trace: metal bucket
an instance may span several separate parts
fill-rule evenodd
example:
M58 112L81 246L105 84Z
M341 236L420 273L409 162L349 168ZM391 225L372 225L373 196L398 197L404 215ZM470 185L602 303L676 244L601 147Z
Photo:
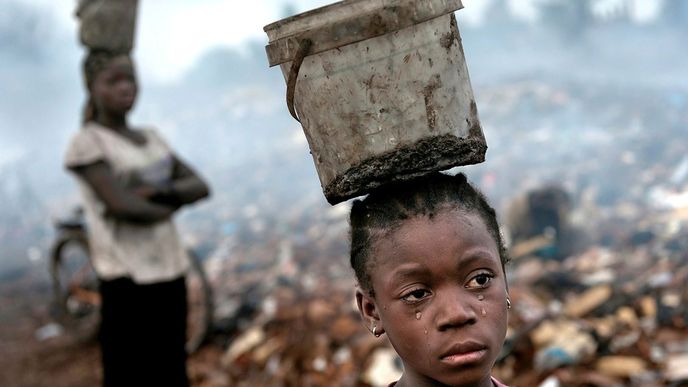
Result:
M81 0L75 13L81 22L79 33L80 42L92 50L100 49L116 53L128 53L133 49L138 0Z
M303 126L326 198L332 204L364 194L381 185L391 182L410 179L430 172L483 162L487 146L480 125L454 12L462 7L461 0L346 0L270 24L264 28L270 40L266 49L270 65L280 65L287 84L287 103L292 114Z

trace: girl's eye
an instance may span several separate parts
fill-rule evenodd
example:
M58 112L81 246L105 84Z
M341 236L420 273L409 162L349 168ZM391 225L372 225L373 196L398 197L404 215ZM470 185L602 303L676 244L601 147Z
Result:
M428 290L424 289L417 289L407 293L403 296L401 298L403 301L412 303L420 301L429 296L430 292Z
M466 286L466 288L483 288L487 287L489 283L494 277L494 275L487 273L481 273L471 278L471 279Z
M135 82L135 77L133 74L129 73L115 73L117 74L112 74L107 80L109 84L115 84L119 82L125 81L130 82Z

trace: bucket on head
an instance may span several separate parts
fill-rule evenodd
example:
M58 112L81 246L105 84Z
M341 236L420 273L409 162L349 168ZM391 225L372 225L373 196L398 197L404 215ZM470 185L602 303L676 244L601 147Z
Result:
M129 53L133 49L138 0L80 0L76 13L81 23L79 32L80 42L92 50L104 50L116 53Z
M302 124L326 198L332 204L362 195L379 186L458 166L483 162L487 147L480 124L457 25L453 12L462 8L461 0L346 0L284 19L264 27L270 41L266 49L270 65L280 65L287 84L287 103L291 113Z

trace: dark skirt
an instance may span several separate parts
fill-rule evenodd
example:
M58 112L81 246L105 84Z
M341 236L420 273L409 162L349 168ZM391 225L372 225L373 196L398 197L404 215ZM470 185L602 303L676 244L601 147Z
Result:
M139 286L127 277L108 281L101 281L100 292L102 297L100 339L105 387L138 386L156 386L185 387L189 386L186 370L186 355L185 346L187 305L185 280L183 277L172 281Z

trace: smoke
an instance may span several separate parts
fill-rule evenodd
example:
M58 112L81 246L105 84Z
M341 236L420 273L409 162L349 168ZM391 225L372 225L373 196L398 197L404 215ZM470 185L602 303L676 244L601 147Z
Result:
M498 8L488 9L479 25L457 14L475 92L490 145L488 164L511 151L503 139L510 123L536 128L563 147L575 135L563 136L561 128L606 127L585 113L590 106L574 106L565 113L539 110L527 103L517 106L500 126L496 125L495 107L490 100L494 91L527 81L556 87L571 84L624 94L624 90L650 90L647 95L664 90L687 90L688 55L682 47L686 37L685 23L676 23L677 14L640 25L627 18L601 14L551 1L535 10L540 17L531 22ZM248 41L239 46L214 48L206 52L183 74L170 82L141 78L141 95L131 118L132 123L157 127L182 157L209 179L217 195L208 206L216 207L249 205L258 192L274 201L276 210L294 198L307 197L324 203L313 165L298 125L290 117L284 103L285 84L279 68L268 68L262 41ZM4 53L0 66L0 148L0 201L15 203L0 210L0 243L15 243L7 231L14 228L18 219L29 219L26 232L39 239L26 238L25 244L48 243L50 218L66 212L65 204L79 201L74 182L62 167L62 156L68 140L79 127L82 105L85 99L79 67L82 54L72 33L53 29L54 15L42 8L17 1L9 1L0 14L0 49ZM0 271L11 262L23 262L24 257L2 257ZM545 162L561 163L553 154L542 151ZM506 192L495 190L491 194L496 201L505 200ZM630 109L604 99L596 103ZM477 174L487 173L488 165L475 169ZM24 251L26 244L13 251Z

